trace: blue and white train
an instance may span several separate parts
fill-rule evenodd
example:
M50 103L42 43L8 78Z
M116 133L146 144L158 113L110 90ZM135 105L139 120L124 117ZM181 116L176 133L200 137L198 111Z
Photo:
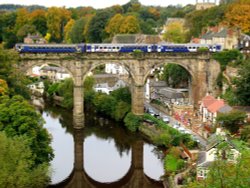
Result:
M213 44L215 45L201 44L193 44L189 43L185 44L119 44L91 43L93 44L87 43L82 43L80 44L16 44L15 48L18 52L23 53L80 53L103 52L133 52L137 50L139 50L146 53L155 52L196 52L201 48L206 48L211 52L217 52L222 50L221 45Z

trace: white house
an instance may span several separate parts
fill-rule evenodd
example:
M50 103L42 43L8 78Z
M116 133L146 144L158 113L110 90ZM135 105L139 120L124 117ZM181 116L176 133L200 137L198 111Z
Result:
M105 64L105 72L109 74L114 74L123 75L128 74L127 70L122 66L118 64Z
M209 138L209 143L206 148L206 151L204 151L200 152L198 157L197 164L197 174L196 176L197 180L201 180L206 178L207 174L209 171L209 167L216 159L220 158L227 161L232 163L236 163L237 159L240 155L240 151L239 150L233 143L230 139L230 138L226 136L224 132L219 128L217 128L216 133ZM218 149L219 147L217 146L221 146L223 145L225 144L227 145L227 149L223 150L224 149Z
M119 88L126 87L126 83L124 81L120 80L119 80L113 85L108 84L110 83L98 83L94 86L94 90L97 92L103 92L101 93L111 94L109 93Z

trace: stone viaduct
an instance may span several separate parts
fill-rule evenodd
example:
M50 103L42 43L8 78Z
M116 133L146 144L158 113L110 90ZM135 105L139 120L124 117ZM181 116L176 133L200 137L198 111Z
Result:
M19 66L24 72L36 65L49 64L53 64L65 68L72 76L74 83L74 106L73 115L76 122L83 122L84 118L83 84L83 81L89 72L101 65L109 63L113 63L121 65L128 71L131 81L132 105L132 112L137 115L142 115L144 112L144 85L148 76L150 75L151 70L162 66L167 63L172 63L177 64L185 68L190 73L191 87L191 94L194 105L197 105L199 100L208 92L215 92L216 79L220 71L219 63L212 59L210 53L119 53L106 52L102 53L86 53L58 54L50 53L44 54L20 53L20 64ZM76 126L80 123L75 123L75 128L83 128Z
M83 156L84 150L84 135L83 137L84 131L81 129L75 129L74 132L74 163L73 169L70 175L66 179L61 182L49 186L49 188L62 188L60 187L69 188L136 188L140 187L147 188L163 188L163 182L154 180L144 174L143 165L143 142L139 141L135 142L132 147L131 164L130 168L126 174L120 179L114 182L106 183L99 182L91 178L86 172L84 168L84 154Z

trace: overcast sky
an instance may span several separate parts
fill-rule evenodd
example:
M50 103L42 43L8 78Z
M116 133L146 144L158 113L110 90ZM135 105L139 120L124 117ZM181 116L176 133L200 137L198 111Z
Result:
M0 0L0 4L11 4L30 5L35 5L33 4L41 5L49 7L52 6L56 6L60 7L63 6L70 7L87 6L91 6L95 8L102 8L109 7L113 5L118 4L123 5L130 1L128 0L38 0L40 1L32 0ZM175 5L179 4L183 5L190 4L195 4L196 0L138 0L144 5L151 5L158 6L158 5L162 6Z

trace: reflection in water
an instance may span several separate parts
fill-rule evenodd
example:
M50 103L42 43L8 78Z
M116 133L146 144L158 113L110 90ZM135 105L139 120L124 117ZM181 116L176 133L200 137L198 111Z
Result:
M52 178L52 184L64 181L63 187L74 187L74 184L78 182L85 183L85 188L87 184L85 181L91 182L92 187L106 187L108 186L97 182L114 182L107 185L119 187L121 183L135 182L136 179L137 183L149 182L148 177L144 176L143 167L143 163L147 176L158 180L161 175L163 175L163 165L159 166L156 162L161 163L153 151L154 146L145 144L144 149L144 158L143 155L143 142L141 136L138 134L134 134L122 128L118 123L98 117L92 114L85 114L85 128L73 136L74 132L72 126L72 118L71 113L63 110L53 109L49 108L42 112L46 122L45 126L53 137L53 141L52 146L55 151L55 157L51 164L53 169ZM157 183L153 187L159 187ZM79 180L79 178L83 178L85 180ZM76 143L72 143L74 139Z
M54 150L55 157L51 163L53 172L52 171L52 175L51 179L52 183L57 183L67 178L73 169L74 153L74 143L73 138L71 134L66 132L64 127L62 128L58 118L54 118L49 114L45 112L43 114L43 118L44 118L46 122L45 126L49 132L52 136L53 140L52 145L52 147Z
M97 181L102 182L111 182L115 181L119 179L125 175L129 169L131 162L131 152L129 151L128 153L124 152L123 151L122 156L118 153L116 148L112 139L104 140L99 138L94 135L90 135L92 136L85 138L84 147L84 167L87 174L91 177ZM112 170L109 169L112 167Z

